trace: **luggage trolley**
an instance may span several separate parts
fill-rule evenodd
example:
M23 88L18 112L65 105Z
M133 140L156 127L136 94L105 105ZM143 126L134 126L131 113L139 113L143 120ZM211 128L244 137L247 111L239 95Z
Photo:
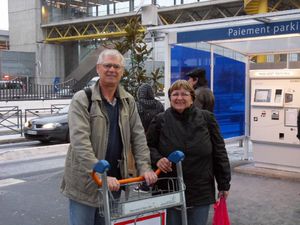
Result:
M137 184L144 182L144 177L138 177L119 180L122 189L125 189L125 194L123 193L117 197L110 192L107 185L107 172L110 167L109 163L105 160L101 160L95 165L92 173L92 177L99 187L99 214L105 218L105 225L113 225L117 221L124 218L133 218L134 224L138 222L140 217L149 213L158 212L173 207L181 207L182 225L187 225L187 219L185 195L184 194L185 186L183 181L183 177L181 161L184 159L184 153L178 150L171 153L168 157L170 161L176 164L177 177L173 178L161 178L158 180L164 180L168 186L167 190L159 190L154 188L150 188L150 191L146 193L136 192L133 191ZM163 215L160 213L160 225L162 225L163 221L162 219ZM161 171L158 169L155 173L158 175ZM99 178L96 173L100 173L101 181Z

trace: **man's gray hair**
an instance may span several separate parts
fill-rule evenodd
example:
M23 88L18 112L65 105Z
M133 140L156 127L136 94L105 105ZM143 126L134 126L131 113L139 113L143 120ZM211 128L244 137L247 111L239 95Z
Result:
M102 64L104 60L104 58L108 56L119 57L120 59L121 66L125 66L125 60L123 56L118 50L112 49L106 49L102 51L99 55L98 59L97 64Z

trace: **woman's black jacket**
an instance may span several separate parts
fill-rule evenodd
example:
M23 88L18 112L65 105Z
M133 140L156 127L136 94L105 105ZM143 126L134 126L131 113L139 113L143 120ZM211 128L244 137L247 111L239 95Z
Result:
M161 113L154 118L149 127L147 134L147 139L151 154L152 165L156 167L157 161L163 157L166 157L175 150L180 150L184 152L185 158L182 163L184 180L186 187L186 198L187 206L191 206L211 204L215 202L215 184L214 179L216 179L219 191L228 191L230 187L231 174L230 170L230 166L226 150L224 141L222 137L217 123L213 114L205 110L201 110L194 106L186 110L181 115L171 108L167 109L165 112ZM174 165L173 172L162 175L167 177L176 176L176 170ZM164 184L160 183L160 188L164 188Z

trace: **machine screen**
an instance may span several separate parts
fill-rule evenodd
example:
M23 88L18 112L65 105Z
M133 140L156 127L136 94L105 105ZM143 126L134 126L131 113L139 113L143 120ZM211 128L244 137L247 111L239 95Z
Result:
M270 102L271 100L271 89L256 89L255 91L254 102Z

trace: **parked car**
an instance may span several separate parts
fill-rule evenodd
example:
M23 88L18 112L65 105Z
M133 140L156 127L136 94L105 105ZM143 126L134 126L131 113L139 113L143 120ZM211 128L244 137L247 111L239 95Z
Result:
M87 83L85 87L89 87L96 83L99 79L99 76L96 76L94 77Z
M74 93L72 90L73 89L67 88L64 88L60 89L57 93L56 92L57 96L64 97L72 97Z
M70 141L69 137L68 114L69 106L66 106L60 110L56 113L50 116L41 117L32 119L26 122L24 126L24 134L26 139L34 140L38 140L43 143L47 143L51 141L69 142Z

